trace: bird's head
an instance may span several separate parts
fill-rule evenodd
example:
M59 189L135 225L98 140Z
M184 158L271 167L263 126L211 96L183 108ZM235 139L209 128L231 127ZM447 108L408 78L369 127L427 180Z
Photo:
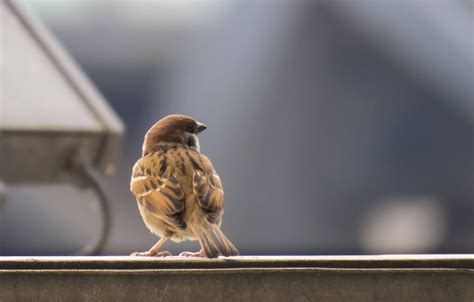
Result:
M197 121L193 118L189 116L177 114L169 115L156 122L147 132L144 139L143 150L143 155L155 151L160 143L171 143L182 144L189 147L199 149L199 141L197 135L208 127L207 126Z

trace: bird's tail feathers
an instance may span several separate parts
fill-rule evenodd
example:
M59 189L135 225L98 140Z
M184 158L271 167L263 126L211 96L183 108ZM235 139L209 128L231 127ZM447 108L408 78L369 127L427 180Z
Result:
M217 225L207 223L203 226L197 226L193 227L193 230L200 242L206 257L211 258L216 258L219 256L235 256L239 255L239 251L237 249L225 235L222 231Z

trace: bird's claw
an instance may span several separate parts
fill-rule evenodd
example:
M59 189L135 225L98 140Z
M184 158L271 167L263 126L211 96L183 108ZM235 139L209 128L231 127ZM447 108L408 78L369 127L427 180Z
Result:
M185 257L203 257L205 256L203 251L202 250L198 252L186 252L188 251L182 252L178 255L180 256Z
M141 252L135 252L130 255L130 256L134 257L138 256L153 257L165 257L172 256L172 254L168 251L163 251L159 252L152 250L151 251Z

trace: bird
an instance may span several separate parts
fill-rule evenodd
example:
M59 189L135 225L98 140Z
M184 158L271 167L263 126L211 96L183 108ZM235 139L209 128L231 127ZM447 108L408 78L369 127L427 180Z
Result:
M179 256L216 258L220 256L239 256L239 251L226 236L220 228L224 211L224 194L222 182L208 157L201 153L198 135L208 127L190 116L179 114L172 114L161 119L157 122L146 132L142 148L142 155L133 166L130 187L131 191L135 196L140 214L147 228L154 234L160 237L159 241L146 252L134 252L130 256L147 256L162 257L171 256L171 252L159 250L168 239L179 243L184 240L198 240L202 249L197 252L181 252Z

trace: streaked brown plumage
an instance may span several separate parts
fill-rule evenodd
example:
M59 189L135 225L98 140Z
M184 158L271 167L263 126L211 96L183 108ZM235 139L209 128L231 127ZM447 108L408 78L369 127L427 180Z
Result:
M146 225L151 232L162 238L149 251L141 253L137 252L132 254L136 256L169 256L170 252L157 252L168 238L176 242L184 240L199 240L202 250L196 253L182 252L181 256L206 256L212 258L223 256L231 256L238 255L238 251L220 229L223 212L224 193L221 181L208 158L200 153L199 142L197 135L207 127L186 115L170 115L160 120L148 130L145 136L142 156L133 167L131 183L131 190L137 200L139 210Z

